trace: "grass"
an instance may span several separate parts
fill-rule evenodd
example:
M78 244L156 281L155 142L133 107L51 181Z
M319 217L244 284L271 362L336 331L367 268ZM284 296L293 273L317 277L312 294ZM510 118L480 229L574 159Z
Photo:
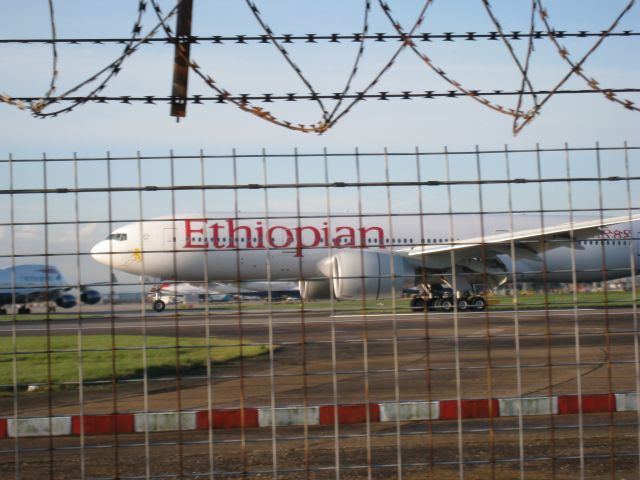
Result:
M578 292L576 303L578 307L598 307L631 306L633 302L632 292L628 291L608 291L605 299L605 292ZM574 301L572 293L547 293L546 299L544 293L521 292L518 294L517 303L519 308L544 308L547 304L549 308L570 308L574 306ZM506 308L510 309L514 307L514 300L512 296L497 295L489 298L496 299L499 303L490 306L493 309L498 308L502 309ZM640 298L639 292L635 298Z
M270 305L265 302L246 302L239 305L235 303L214 303L209 305L211 315L234 313L240 310L247 313L264 313L270 309L275 312L295 312L301 309L302 303L284 303L274 302ZM548 293L545 300L544 293L524 292L518 292L518 309L559 308L570 308L574 306L573 295L569 293ZM631 306L633 302L632 291L609 291L605 300L604 292L580 292L577 296L577 307L604 307ZM333 311L338 314L362 313L363 309L369 313L393 313L392 300L367 300L363 303L359 300L335 301ZM505 310L514 308L513 297L505 295L491 295L487 297L490 310ZM328 300L304 302L304 309L329 311L332 303ZM178 315L201 315L204 309L204 304L195 304L192 309L179 306L176 310ZM395 304L395 311L402 312L409 312L409 299L399 297ZM26 315L19 315L15 317L18 321L31 320L47 320L47 315L43 313ZM50 315L50 320L54 322L59 319L78 319L78 314L64 313ZM108 317L103 311L94 313L82 313L83 318ZM15 320L13 315L0 315L0 322ZM167 306L166 315L173 315L175 306ZM114 311L116 317L133 312ZM147 311L152 312L150 305ZM640 290L636 297L640 298Z
M81 342L81 352L79 352L79 337L74 335L60 336L37 336L19 337L16 342L17 380L18 384L48 383L48 370L50 365L52 384L78 382L81 365L83 381L107 380L113 378L141 378L144 372L143 357L146 350L148 377L155 377L176 374L179 359L181 373L205 369L208 356L212 363L224 363L241 357L252 357L268 353L268 345L240 345L234 340L191 338L180 338L178 348L174 337L147 336L145 349L145 337L133 335L120 335L113 337L106 335L83 335ZM13 371L14 347L11 338L1 337L0 342L0 385L13 385Z
M550 308L569 308L574 306L573 294L569 293L548 293L545 300L544 293L524 292L518 292L518 307L526 309L543 308L547 305ZM578 307L631 306L633 302L632 291L608 291L605 299L604 292L580 292L577 296L577 303ZM488 295L489 310L502 310L514 308L513 297L506 295ZM393 311L391 299L382 300L368 300L364 302L364 308L369 312L387 313ZM333 306L337 312L358 312L363 310L363 301L351 300L349 301L336 301ZM304 303L304 309L309 310L330 308L330 301L313 301ZM301 304L286 304L272 303L272 309L276 311L294 311L301 309ZM241 307L243 311L264 310L268 309L269 305L262 303L244 303ZM409 299L396 299L396 310L400 311L409 309ZM238 305L226 305L224 309L231 311L237 311ZM635 297L640 299L640 290ZM216 311L221 311L223 308L217 308Z

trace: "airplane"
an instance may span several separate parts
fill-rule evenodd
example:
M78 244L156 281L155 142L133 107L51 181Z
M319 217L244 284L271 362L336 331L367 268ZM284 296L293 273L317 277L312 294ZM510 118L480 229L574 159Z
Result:
M131 223L118 228L91 249L93 260L121 271L184 281L251 281L255 280L298 281L302 299L334 298L338 300L400 296L404 289L417 287L420 292L411 299L411 307L415 312L434 305L441 310L485 310L487 302L476 286L492 288L508 282L595 282L637 275L640 231L640 215L628 215L605 218L569 219L565 216L546 216L521 214L449 215L342 216L336 217L311 216L303 218L273 216L266 218L228 215L204 216L195 213ZM443 285L448 286L454 295L432 293Z
M6 305L22 305L17 309L17 314L27 314L32 313L26 304L33 302L46 302L48 311L55 311L55 307L48 304L53 301L58 307L67 309L76 306L76 297L68 292L75 287L68 282L58 268L52 265L35 264L18 265L0 270L0 314L7 314ZM80 299L83 303L92 305L98 303L102 297L98 291L85 287L81 287Z

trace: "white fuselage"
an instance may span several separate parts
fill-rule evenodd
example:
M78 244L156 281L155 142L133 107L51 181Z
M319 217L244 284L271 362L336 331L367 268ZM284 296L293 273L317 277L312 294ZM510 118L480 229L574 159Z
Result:
M395 216L333 217L311 216L307 217L235 218L231 216L203 217L191 215L132 223L116 229L108 238L95 245L91 252L94 260L129 273L180 281L229 282L257 280L291 280L327 278L326 260L333 255L344 250L393 252L406 255L411 249L431 245L446 245L456 241L508 232L553 225L566 221L566 217L542 217L535 215L495 215L465 215ZM637 221L604 228L598 236L586 237L575 234L573 245L568 244L547 250L536 259L518 259L515 266L518 280L534 282L572 282L574 271L578 282L590 282L632 276L633 255L640 250L633 245L640 229ZM514 266L508 254L488 252L512 273ZM427 256L406 260L429 268L431 259ZM446 265L434 269L446 271Z

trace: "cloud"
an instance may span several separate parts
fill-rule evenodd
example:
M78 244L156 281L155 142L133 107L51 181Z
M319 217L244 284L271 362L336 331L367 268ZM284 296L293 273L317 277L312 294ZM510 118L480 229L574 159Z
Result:
M16 226L14 230L16 239L28 240L35 239L42 236L42 227L38 225L26 225L24 226Z

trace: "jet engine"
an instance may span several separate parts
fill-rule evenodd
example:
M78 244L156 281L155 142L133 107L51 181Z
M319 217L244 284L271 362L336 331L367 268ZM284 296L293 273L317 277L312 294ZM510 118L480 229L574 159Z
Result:
M74 296L69 294L65 294L63 295L58 297L55 301L56 305L61 308L65 308L66 309L74 307L76 304L76 300Z
M331 279L325 279L303 280L299 281L300 296L304 301L313 300L328 299L332 297L330 292L331 286Z
M385 252L361 251L342 251L331 258L331 271L332 283L336 298L341 299L359 299L366 298L370 299L389 298L395 295L399 296L404 288L412 287L415 283L415 268L405 258Z
M86 290L81 293L80 298L81 301L86 304L93 305L97 304L100 300L101 296L99 292L95 290Z

